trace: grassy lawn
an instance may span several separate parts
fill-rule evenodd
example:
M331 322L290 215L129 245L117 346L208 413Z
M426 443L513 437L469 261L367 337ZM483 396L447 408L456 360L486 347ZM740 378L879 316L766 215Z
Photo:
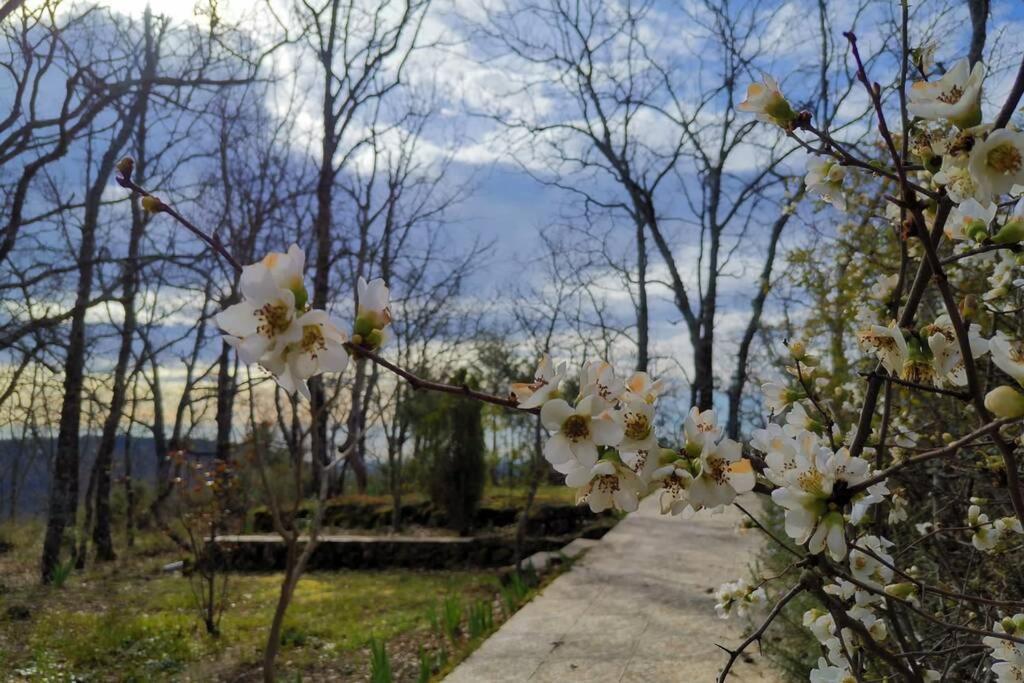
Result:
M0 530L0 537L15 541L15 549L0 557L0 680L61 681L65 680L130 681L172 680L257 680L262 647L277 596L281 574L231 574L228 585L229 604L223 616L220 638L209 637L199 621L188 579L159 572L162 565L178 558L156 538L145 536L137 550L114 563L72 574L63 588L39 587L34 575L39 542L25 543L35 531L30 527ZM387 642L397 680L417 680L419 647L438 648L443 637L431 625L431 611L436 614L446 596L467 606L482 601L494 603L496 618L500 611L499 584L493 571L430 572L396 571L313 572L303 578L288 614L279 658L280 680L369 680L368 642L372 636ZM456 658L465 643L447 647Z
M521 487L500 487L488 486L485 492L482 504L494 507L522 507L526 503L527 491ZM562 485L548 485L539 486L534 501L535 505L553 504L576 505L575 490Z

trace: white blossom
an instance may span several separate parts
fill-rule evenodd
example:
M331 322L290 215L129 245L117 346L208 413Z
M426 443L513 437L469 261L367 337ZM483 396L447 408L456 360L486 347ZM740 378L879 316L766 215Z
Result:
M796 114L781 92L775 79L765 73L762 79L762 83L753 83L748 86L745 100L736 106L739 111L754 113L757 119L763 122L770 123L786 128L790 128L796 119Z
M806 176L804 181L808 191L819 196L824 200L840 211L846 211L847 205L843 189L843 181L845 177L845 169L834 160L828 157L820 158L811 156L808 160Z
M720 618L726 619L734 614L740 618L744 618L752 609L762 606L768 597L762 587L753 588L745 578L741 578L735 581L724 583L715 591L714 598L716 602L715 611Z
M1017 341L1012 341L1001 332L988 341L993 361L1000 369L1024 387L1024 343Z
M352 339L353 343L374 350L383 345L387 340L391 319L390 306L390 292L383 279L377 279L367 282L363 277L359 277L357 283L357 311Z
M983 205L974 198L968 198L952 210L946 223L944 230L948 238L959 241L970 240L981 242L987 237L989 228L997 213L997 206L990 202Z
M981 192L988 197L992 197L1009 193L1014 185L1024 184L1024 133L1004 128L991 132L985 140L977 139L970 153L969 166L970 171Z
M596 398L587 395L574 407L562 399L552 399L544 404L540 413L542 424L552 433L544 447L544 456L556 470L564 474L581 468L589 470L598 461L598 446L614 446L622 439L622 427L608 416L595 410Z
M784 523L786 534L800 544L805 544L812 554L821 553L827 546L830 556L837 561L844 559L847 551L845 536L845 519L841 510L830 501L837 484L853 486L868 478L870 471L867 461L850 455L845 447L834 453L823 445L815 445L805 440L790 467L785 468L784 484L771 493L772 500L785 509Z
M977 125L981 120L980 96L985 67L979 63L971 67L968 59L964 58L958 62L937 81L924 81L916 82L912 85L909 95L908 109L912 115L928 120L947 119L961 128L967 128Z
M554 365L549 355L545 354L537 368L533 382L527 383L513 383L510 388L510 393L516 400L519 408L526 410L541 406L551 398L557 397L559 387L566 375L566 367L565 363Z
M982 639L983 644L993 650L992 657L997 661L991 668L999 683L1018 683L1024 679L1024 645L1016 642L991 636L987 636ZM992 630L997 633L1020 637L1024 636L1024 613L1019 613L1011 617L1007 617L996 623Z
M629 469L613 458L603 458L590 467L580 467L570 470L566 477L566 485L577 488L577 502L587 502L592 512L599 512L613 507L626 512L637 510L640 494L643 487L637 476Z

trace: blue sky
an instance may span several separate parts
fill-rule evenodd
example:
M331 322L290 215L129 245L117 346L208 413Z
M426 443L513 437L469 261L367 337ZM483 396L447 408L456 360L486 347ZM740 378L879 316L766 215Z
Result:
M424 42L443 39L445 48L425 51L411 65L407 79L412 90L433 92L439 105L435 123L427 132L423 151L428 159L452 155L451 183L472 182L472 193L450 213L449 237L455 248L478 238L495 243L491 259L470 287L469 295L494 300L521 282L533 283L539 276L532 266L540 254L540 233L559 220L580 214L571 194L539 182L521 167L544 179L550 170L536 159L534 145L509 137L506 130L485 116L496 111L539 122L572 121L579 115L554 87L522 89L522 78L545 75L544 68L499 56L475 34L472 22L481 18L481 7L503 8L501 0L445 0L434 5L423 27ZM804 101L815 86L818 42L816 21L809 21L814 2L733 3L734 12L756 26L764 48L750 69L752 75L765 71L776 74L793 100ZM651 2L641 31L660 62L669 65L683 102L692 101L702 89L699 66L708 49L705 32L699 27L700 3L689 0ZM763 233L753 229L740 246L724 289L720 322L723 357L728 361L736 330L743 324L763 244ZM1004 91L1019 56L1018 39L1024 23L1024 8L1017 2L996 2L990 26L989 55L993 71L985 92L997 95ZM941 39L937 57L947 63L964 54L968 34L964 2L949 2L950 13L940 13L946 3L931 0L913 5L922 14L911 31L915 40L926 25ZM828 4L834 19L832 44L841 68L845 45L838 32L855 27L867 54L888 38L878 27L892 13L897 3L873 3L855 23L850 3L834 0ZM686 266L695 243L682 191L700 190L691 168L682 163L662 204L679 262ZM691 352L665 288L654 286L654 338L662 369L668 370L674 360L686 367ZM311 88L308 99L294 111L300 135L295 148L300 152L315 148L317 95ZM152 1L154 11L168 15L176 22L196 21L189 3L178 0ZM620 217L602 222L625 255L631 251L632 227ZM611 278L604 290L611 308L624 321L631 315L628 299ZM578 178L597 194L609 197L621 196L621 189L604 177ZM841 109L839 120L863 113L867 103L857 87ZM757 169L759 153L751 147L740 152L734 171L740 175ZM111 9L138 17L142 5L134 0L112 0ZM221 9L229 18L251 10L252 4L226 0ZM664 142L665 127L653 121L646 132L653 147ZM806 225L796 220L783 245L801 244ZM300 59L282 50L269 64L284 70ZM884 83L892 76L890 63L873 66L872 77ZM804 158L794 154L788 170L800 174ZM652 252L652 278L662 277L660 261ZM777 210L769 201L761 210L768 221ZM813 218L820 226L832 215L827 211ZM758 139L768 142L775 133L765 128ZM703 66L710 79L716 68L713 60ZM79 164L83 150L76 150L70 159ZM270 110L282 110L279 102L267 102ZM536 26L537 37L545 34L545 27Z

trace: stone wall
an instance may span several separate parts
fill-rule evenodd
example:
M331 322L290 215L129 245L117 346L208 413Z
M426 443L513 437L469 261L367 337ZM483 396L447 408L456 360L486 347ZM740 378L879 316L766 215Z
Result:
M527 534L531 536L544 536L570 534L579 530L599 519L609 517L610 513L599 515L594 514L585 506L562 504L535 505L528 522ZM339 501L329 501L325 510L324 523L326 527L341 529L386 529L390 527L393 509L391 505L368 502ZM447 521L443 513L428 502L403 504L401 517L404 524L445 529ZM474 527L480 531L516 525L521 509L514 507L485 507L478 509ZM256 533L273 532L271 516L265 509L259 509L254 512L253 528ZM299 516L308 516L309 510L301 510Z
M464 537L325 537L310 558L310 569L364 569L397 568L449 569L508 566L514 562L514 537L508 533ZM280 538L268 535L222 537L210 557L227 569L244 571L263 571L284 569L286 549ZM540 551L555 551L580 535L590 538L601 537L615 522L610 518L590 525L583 534L527 538L524 550L524 557Z

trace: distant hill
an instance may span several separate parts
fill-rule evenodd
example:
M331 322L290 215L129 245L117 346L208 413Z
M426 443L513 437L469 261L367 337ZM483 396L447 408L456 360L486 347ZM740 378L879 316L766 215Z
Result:
M45 512L50 482L50 462L55 444L55 438L48 444L44 453L33 454L22 441L10 439L0 439L0 520L6 518L10 509L11 479L17 462L18 478L23 481L18 492L17 509L19 515L37 515ZM131 440L131 458L133 479L153 484L156 476L156 462L154 440L150 437L133 436ZM80 492L84 497L100 435L88 434L80 439ZM120 435L116 442L112 475L115 482L120 482L124 475L125 439ZM201 453L213 452L213 443L203 440L194 443L194 448Z

